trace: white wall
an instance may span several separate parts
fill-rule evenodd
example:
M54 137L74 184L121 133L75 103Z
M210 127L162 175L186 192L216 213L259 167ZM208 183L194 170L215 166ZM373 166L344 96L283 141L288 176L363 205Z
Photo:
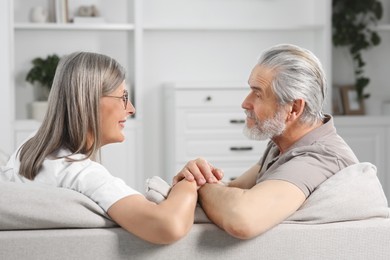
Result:
M1 37L0 44L0 77L1 81L0 110L0 149L7 153L11 153L13 149L13 117L12 100L14 100L13 95L11 90L8 86L12 84L11 77L11 67L9 63L12 52L11 44L10 39L11 28L10 23L9 5L9 1L0 1L0 33Z

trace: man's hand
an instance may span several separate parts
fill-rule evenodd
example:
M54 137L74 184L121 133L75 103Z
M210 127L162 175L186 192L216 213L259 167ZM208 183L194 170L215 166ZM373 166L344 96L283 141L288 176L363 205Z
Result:
M173 185L174 185L183 179L190 181L196 181L198 186L202 186L206 183L216 183L223 178L223 171L214 167L203 158L199 158L194 160L189 161L184 167L173 179Z

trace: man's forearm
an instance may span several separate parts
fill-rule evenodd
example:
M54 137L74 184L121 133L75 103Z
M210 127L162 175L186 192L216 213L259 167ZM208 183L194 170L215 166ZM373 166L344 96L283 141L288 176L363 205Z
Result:
M225 229L227 224L230 224L232 219L235 217L235 211L240 204L240 200L242 196L245 191L241 189L237 188L227 187L223 185L219 184L205 184L198 191L199 195L199 199L202 206L208 217L216 224L223 229Z

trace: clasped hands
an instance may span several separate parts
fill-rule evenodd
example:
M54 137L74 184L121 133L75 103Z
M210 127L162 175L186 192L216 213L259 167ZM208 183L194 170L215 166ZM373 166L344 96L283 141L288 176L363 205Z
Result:
M172 185L178 184L176 183L184 179L191 182L196 181L198 188L207 183L220 183L224 175L221 169L216 168L204 159L202 158L197 158L197 159L189 161L177 175L173 179Z
M184 167L173 179L172 186L173 186L179 182L185 179L191 182L196 181L198 189L207 183L221 183L221 179L223 178L223 171L214 167L203 158L199 158L194 160L189 161ZM158 176L154 176L147 179L145 183L145 197L150 201L154 202L158 204L165 200L170 192L171 188L171 185L170 185Z
M172 186L185 179L191 182L196 181L198 189L207 183L221 183L220 180L224 177L223 171L214 167L203 158L199 158L194 160L189 161L184 167L173 179ZM145 184L146 188L145 197L150 201L154 202L158 204L166 200L171 189L170 185L158 176L154 176L151 178L147 179ZM194 216L194 221L197 223L210 223L209 219L199 204L196 205Z

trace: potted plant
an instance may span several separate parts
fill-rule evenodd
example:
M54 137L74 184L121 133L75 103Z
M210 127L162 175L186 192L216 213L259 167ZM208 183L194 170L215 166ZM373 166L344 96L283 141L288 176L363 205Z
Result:
M30 82L31 84L38 83L40 88L42 87L44 95L39 99L47 99L48 94L50 91L53 82L54 76L59 60L59 56L55 54L49 55L45 59L38 57L32 60L33 67L29 70L26 77L26 81Z
M332 14L332 39L335 47L341 46L348 47L348 49L353 61L353 68L355 76L355 87L358 98L361 102L364 98L368 98L370 95L364 92L364 88L369 84L370 80L367 76L364 75L364 67L366 64L362 56L362 52L380 44L381 39L377 32L373 28L382 17L383 11L382 3L378 0L366 0L362 1L352 0L333 0L332 5L333 9Z
M47 104L47 100L53 81L55 73L58 63L60 59L58 55L54 54L48 56L45 58L37 57L32 60L32 68L28 72L25 80L34 85L38 86L40 91L37 92L38 95L37 100L32 103L32 117L37 120L41 121L46 113Z

